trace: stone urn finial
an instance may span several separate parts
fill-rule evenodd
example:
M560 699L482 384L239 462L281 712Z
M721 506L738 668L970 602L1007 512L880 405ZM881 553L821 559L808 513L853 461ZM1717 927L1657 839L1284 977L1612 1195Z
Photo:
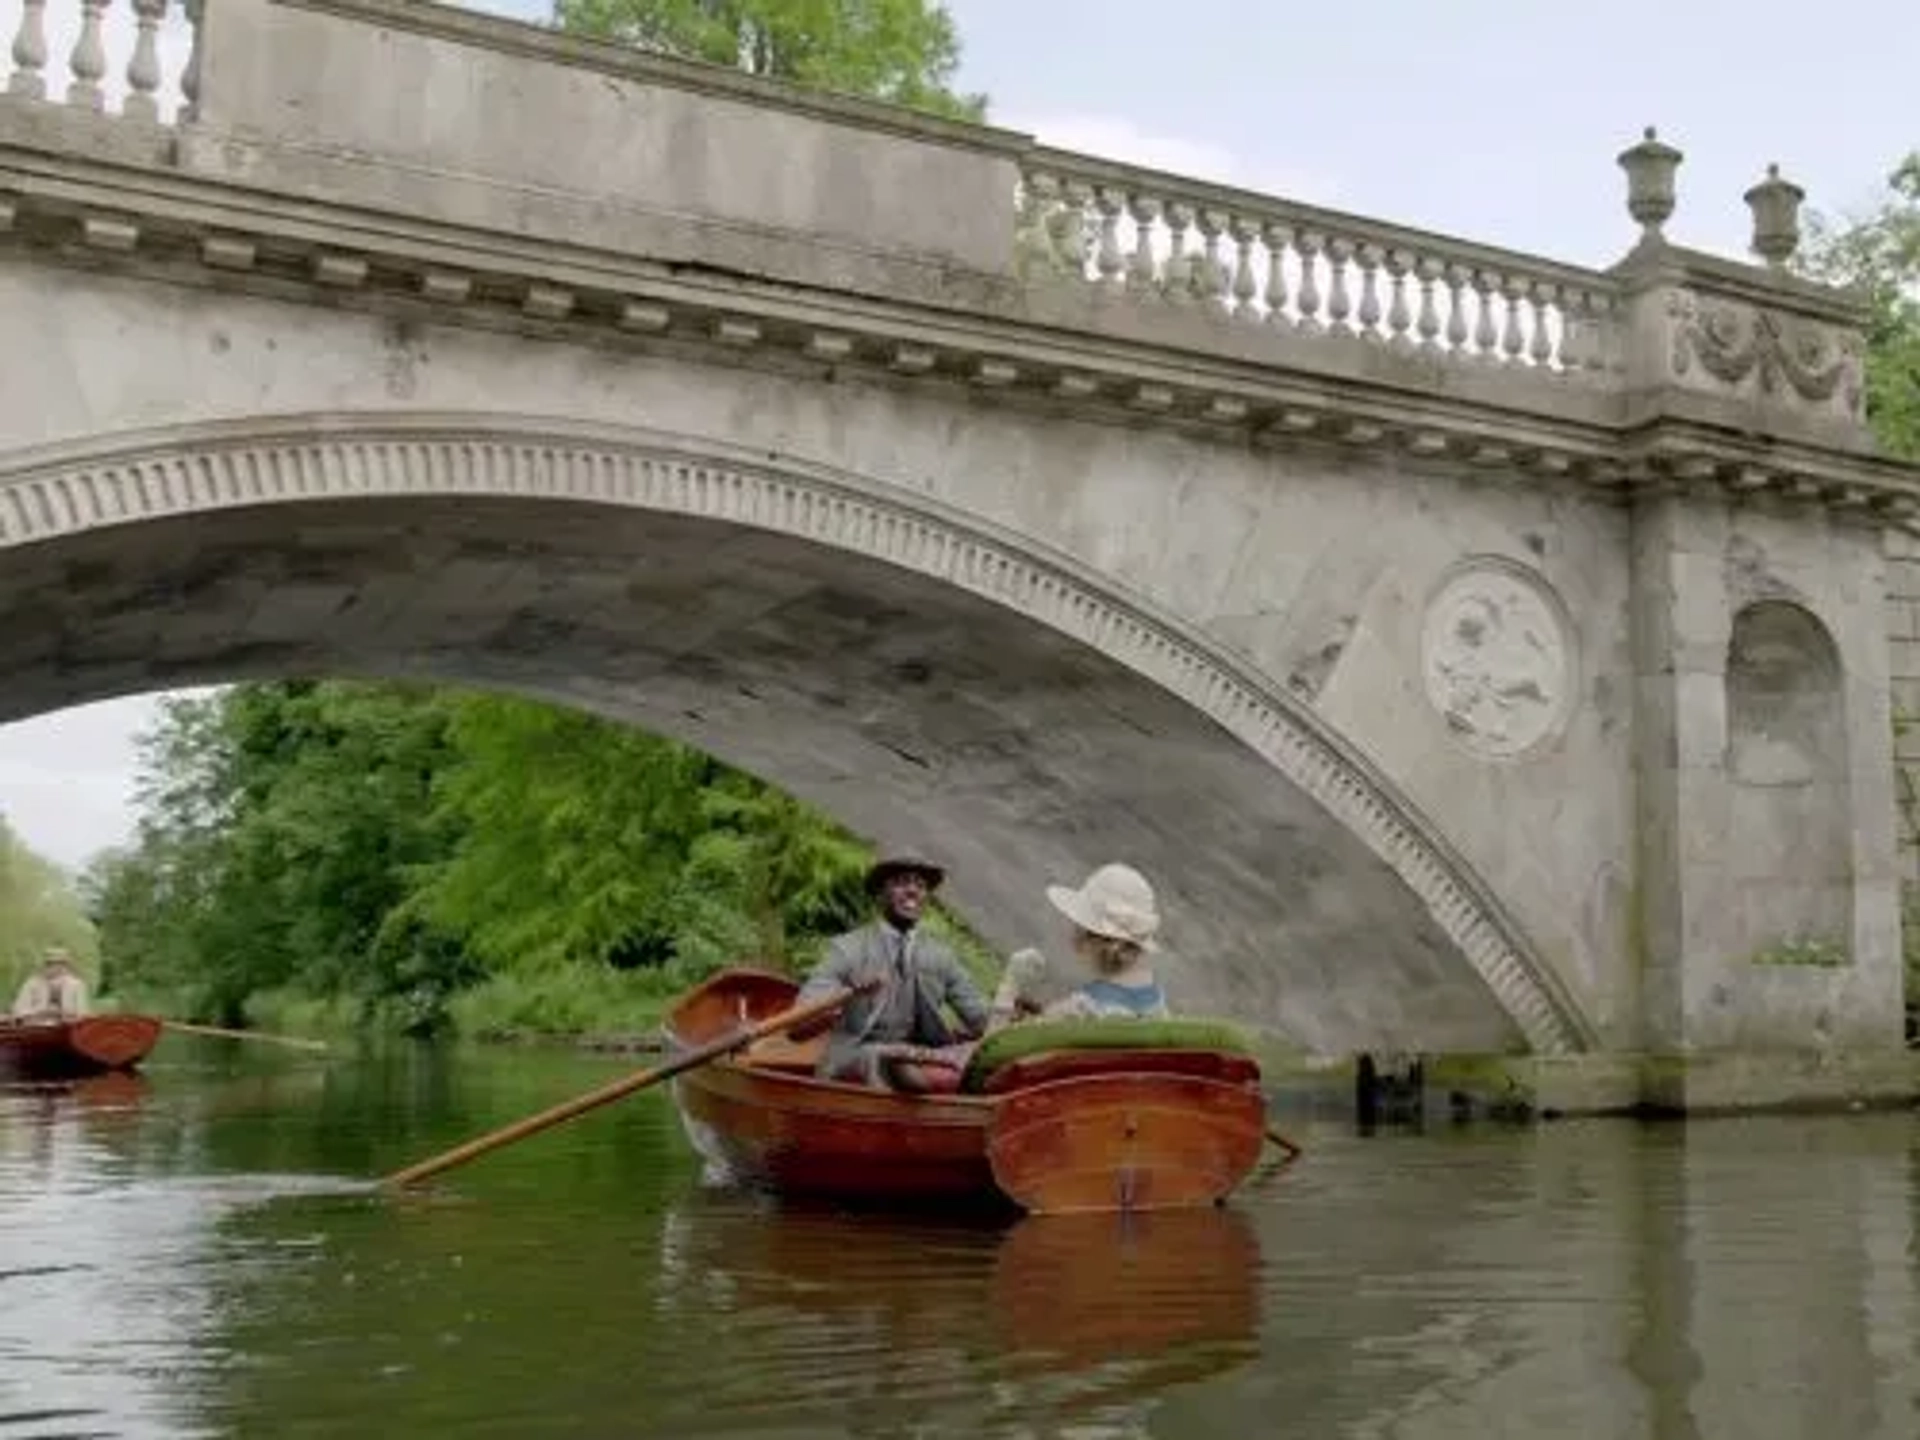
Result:
M1630 216L1643 226L1642 244L1662 243L1661 227L1675 209L1675 174L1683 158L1683 152L1660 141L1654 127L1647 126L1641 142L1623 151L1617 158L1628 177L1628 208Z
M1753 213L1752 250L1763 258L1771 268L1781 269L1796 251L1800 239L1799 208L1805 197L1803 188L1781 177L1778 164L1769 164L1765 179L1745 192L1744 198Z

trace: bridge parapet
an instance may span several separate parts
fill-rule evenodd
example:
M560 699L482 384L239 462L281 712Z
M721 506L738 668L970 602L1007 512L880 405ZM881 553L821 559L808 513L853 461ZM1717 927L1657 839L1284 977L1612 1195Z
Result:
M1027 273L1075 278L1143 303L1208 307L1228 322L1303 335L1348 336L1383 345L1393 354L1531 367L1583 380L1620 371L1622 361L1617 284L1608 274L1383 222L1051 149L1037 148L1024 156L1018 259Z

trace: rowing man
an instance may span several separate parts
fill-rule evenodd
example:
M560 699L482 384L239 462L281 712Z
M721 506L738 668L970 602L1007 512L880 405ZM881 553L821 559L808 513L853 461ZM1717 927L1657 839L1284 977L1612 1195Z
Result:
M838 1014L817 1071L824 1078L922 1090L926 1067L912 1061L936 1059L933 1053L979 1039L987 1027L988 1005L950 948L920 928L925 905L944 879L944 869L920 858L894 857L881 860L868 871L865 888L879 901L881 913L872 923L837 937L801 989L797 1004L823 998L838 989L878 980L878 989L856 996Z
M41 968L29 976L16 995L12 1009L14 1018L47 1021L78 1019L86 1013L86 986L72 963L69 953L64 948L54 947L48 950Z

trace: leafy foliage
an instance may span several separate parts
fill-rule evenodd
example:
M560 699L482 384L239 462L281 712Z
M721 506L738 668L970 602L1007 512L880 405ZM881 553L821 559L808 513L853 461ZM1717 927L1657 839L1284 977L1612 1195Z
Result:
M1867 342L1867 403L1869 420L1887 452L1920 461L1920 150L1908 155L1888 176L1888 192L1874 212L1839 225L1823 216L1810 215L1801 268L1814 278L1860 288L1872 305Z
M986 97L957 95L950 87L959 63L960 47L952 21L944 6L927 0L556 0L555 21L564 29L657 52L724 65L809 87L869 97L965 120L984 119Z
M861 882L871 852L818 812L700 753L593 717L516 699L387 685L300 682L241 686L208 700L172 700L142 747L141 818L131 847L103 858L88 879L95 913L118 983L168 995L200 1016L240 1024L250 1003L352 999L363 1016L429 1034L458 1019L493 1030L596 1028L595 1017L621 1016L743 958L800 969L827 938L866 915Z
M94 931L73 885L60 867L28 848L0 814L0 989L0 1013L9 1002L17 986L38 963L47 948L57 945L67 947L84 973L92 968L96 948Z

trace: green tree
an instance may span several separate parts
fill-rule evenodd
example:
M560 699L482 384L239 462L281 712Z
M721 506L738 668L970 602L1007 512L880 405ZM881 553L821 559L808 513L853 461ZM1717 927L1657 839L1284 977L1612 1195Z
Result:
M0 815L0 984L7 992L0 996L0 1013L11 1000L14 989L39 962L46 948L59 944L71 951L84 972L92 969L96 952L95 934L74 884L60 867L31 849L11 828L4 815Z
M964 120L983 120L987 102L983 95L960 95L950 88L959 65L960 45L946 6L927 0L556 0L554 16L560 28L653 51L725 65L813 88L869 97Z
M417 957L377 946L387 920L412 887L414 870L439 858L445 847L429 811L430 789L444 754L445 704L431 692L388 687L295 683L236 687L213 698L169 701L155 730L141 740L140 818L133 846L97 862L89 886L115 976L144 990L168 992L197 1015L239 1024L250 995L289 984L315 995L350 993L374 1003L418 988L423 979L410 968Z
M115 974L134 992L222 1023L244 1023L248 1005L270 996L349 1003L365 1018L428 1034L463 1016L485 1030L603 1028L737 959L797 968L811 960L825 937L862 917L868 848L813 809L690 748L588 715L501 696L382 685L299 682L235 687L210 699L171 701L141 746L140 819L132 845L98 859L85 887Z
M1867 403L1869 420L1888 453L1920 460L1920 150L1909 154L1888 176L1887 192L1870 213L1839 223L1817 214L1810 215L1800 267L1813 278L1862 289L1872 306L1867 338Z

